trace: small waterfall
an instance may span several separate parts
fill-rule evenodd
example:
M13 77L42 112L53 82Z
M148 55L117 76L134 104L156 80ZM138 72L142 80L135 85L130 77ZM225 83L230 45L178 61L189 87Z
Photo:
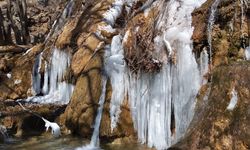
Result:
M217 8L220 2L220 0L215 0L211 7L210 12L210 14L208 22L207 32L208 36L209 52L210 57L209 61L211 65L212 63L212 36L213 26L214 24L217 11Z
M103 76L102 81L102 93L99 99L99 107L97 111L97 115L95 121L94 130L92 135L90 144L79 148L76 148L76 150L100 150L99 145L99 132L101 121L102 115L105 99L106 93L106 89L107 77L105 76Z
M32 80L33 78L32 86L33 84L33 89L36 93L37 94L42 94L45 96L36 96L28 98L26 101L28 101L40 103L51 103L66 104L69 102L72 92L73 94L74 87L73 85L64 81L64 77L67 69L70 65L71 59L71 55L68 53L61 50L55 48L53 51L51 58L51 64L49 67L46 61L45 64L45 69L43 81L43 86L41 87L42 83L41 76L39 72L41 67L40 68L41 64L42 53L37 56L34 67L33 68L33 75Z

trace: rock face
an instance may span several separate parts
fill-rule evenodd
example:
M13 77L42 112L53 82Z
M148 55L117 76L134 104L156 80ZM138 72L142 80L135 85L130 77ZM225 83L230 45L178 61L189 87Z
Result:
M249 78L250 72L250 62L239 62L216 68L213 72L213 82L211 86L211 92L208 96L208 99L204 98L200 99L199 105L194 119L190 127L189 131L185 137L171 149L211 149L246 150L250 148L250 100L249 102L250 94L250 82ZM229 108L233 96L232 92L234 89L236 92L236 103L234 107L230 109Z
M31 88L32 78L31 80L33 66L36 55L41 51L43 46L42 45L38 45L30 49L30 53L26 55L18 54L14 55L12 54L8 54L1 58L1 65L3 66L1 70L0 71L0 82L1 80L0 89L0 101L8 99L18 99L25 98L29 96L31 96Z
M236 61L240 59L245 59L244 53L244 49L248 46L249 36L249 30L248 19L249 15L247 15L247 7L245 4L241 4L240 0L235 1L233 0L229 0L225 1L220 1L217 10L215 14L215 20L214 25L212 29L211 35L212 41L211 40L212 50L212 63L213 67L215 67L223 64L227 64L231 61ZM212 0L207 0L201 7L197 9L193 12L193 21L194 31L193 35L194 45L194 52L198 55L205 48L209 49L208 36L208 19L211 12L211 5L215 2Z
M72 73L76 79L76 84L75 89L72 96L69 104L63 116L61 117L63 122L65 122L65 126L73 133L86 137L90 137L93 132L93 127L98 106L99 98L101 94L102 89L102 85L101 80L104 73L103 61L104 47L106 44L110 44L112 37L117 33L113 31L104 30L104 27L108 25L106 22L102 21L103 20L102 16L96 16L96 14L102 14L107 11L110 5L102 1L96 1L95 5L90 6L87 11L91 11L84 14L80 17L72 20L69 24L70 26L65 27L57 42L57 46L63 47L73 40L77 41L77 45L78 49L76 51L73 55L71 66ZM109 108L112 90L110 85L107 85L106 99L105 101L103 114L101 124L100 136L105 138L114 137L120 137L134 135L133 126L128 104L124 104L123 110L125 111L121 115L121 122L113 133L111 130L109 112ZM71 30L73 22L78 22L78 24L75 24L74 30ZM88 17L90 15L89 19L84 21L79 19ZM96 35L96 32L100 32L102 35L100 36ZM77 35L78 38L74 39ZM68 36L74 34L74 36ZM77 30L77 33L74 31Z

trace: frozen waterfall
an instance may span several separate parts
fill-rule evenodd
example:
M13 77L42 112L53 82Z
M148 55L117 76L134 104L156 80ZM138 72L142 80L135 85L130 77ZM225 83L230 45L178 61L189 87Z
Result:
M112 102L111 112L111 117L112 125L115 125L119 118L120 108L119 108L125 96L124 94L118 94L127 90L131 109L132 118L134 122L134 126L137 131L139 140L143 143L147 143L149 147L155 147L158 149L165 149L167 148L176 142L183 136L192 119L194 112L195 102L196 96L201 85L201 74L192 51L192 42L191 38L193 31L191 24L192 22L192 18L191 14L194 9L202 4L206 0L194 1L182 1L170 0L166 6L168 8L163 8L158 23L158 29L162 31L162 36L155 38L156 51L163 54L162 50L166 40L168 44L167 47L171 47L171 53L177 57L177 61L176 64L170 64L166 54L161 56L164 61L163 69L158 73L144 74L146 73L131 74L128 68L123 68L123 51L121 44L120 36L114 37L112 41L110 55L107 59L106 68L111 68L109 76L111 78L112 90L113 88L111 104ZM202 71L204 73L207 69L204 63ZM122 67L117 68L120 64ZM125 36L123 41L126 41Z

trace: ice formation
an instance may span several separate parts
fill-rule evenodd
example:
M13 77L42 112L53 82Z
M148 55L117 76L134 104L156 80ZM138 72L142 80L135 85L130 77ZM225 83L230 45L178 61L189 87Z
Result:
M106 13L103 14L104 20L106 20L109 24L113 26L114 25L117 18L119 17L122 12L122 8L125 1L123 0L115 0L115 1L112 5L113 7L109 9Z
M111 126L111 130L113 130L116 126L116 124L119 118L120 110L120 106L122 103L124 99L126 92L125 88L126 78L124 73L125 68L125 64L123 56L122 39L123 38L119 35L115 36L114 36L112 41L110 50L110 54L106 54L107 56L106 62L106 69L111 81L112 89L112 94L113 92L111 99L110 108Z
M206 84L207 83L207 79L203 76L207 73L208 73L209 69L209 56L207 52L207 50L208 49L204 48L200 55L200 69L201 77L203 78L202 80L202 84Z
M90 144L86 145L82 147L76 148L76 150L100 150L99 145L99 133L101 121L102 115L105 99L106 93L106 89L107 77L105 76L103 76L102 81L102 91L101 95L99 99L99 107L97 111L97 115L95 120L94 131L92 135Z
M106 68L113 68L108 71L111 79L112 89L112 97L118 97L112 99L111 103L117 104L110 108L112 125L119 120L113 117L120 117L114 113L113 109L118 115L120 112L119 104L120 106L125 96L124 94L117 95L117 93L121 93L127 90L129 99L134 126L137 131L139 140L143 143L147 143L149 147L155 147L158 149L165 149L179 140L184 134L193 116L195 103L195 98L201 84L201 78L195 58L192 52L192 42L191 38L193 31L191 24L192 20L191 14L194 9L202 4L206 0L194 1L178 1L172 0L168 2L167 8L163 8L163 10L168 10L162 12L158 23L158 27L162 32L162 38L156 37L155 39L156 51L162 55L162 59L165 60L162 70L158 73L146 74L143 73L133 74L127 69L122 67L116 68L117 63L123 64L122 56L121 55L123 50L120 44L120 37L114 37L112 41L110 55L107 59ZM177 64L175 65L169 63L166 55L160 49L164 47L164 43L170 54L174 53L172 49L176 49ZM174 114L175 122L175 132L171 133L171 114ZM112 53L112 47L115 47L116 53ZM124 42L128 37L128 31L124 38ZM113 82L115 76L119 82ZM121 80L128 81L125 83Z
M12 74L11 73L7 73L6 75L8 79L9 77L9 80L12 76Z
M41 63L41 58L42 54L38 55L33 70L33 78L32 76L33 82L32 82L34 93L39 94L41 93L45 96L36 96L28 98L27 101L35 102L40 103L51 103L66 104L69 102L72 92L73 94L74 87L73 85L64 80L64 77L67 69L70 65L71 57L68 53L61 50L55 48L53 51L51 58L51 64L49 67L45 61L45 69L43 82L43 86L41 86L42 84L41 76L39 70Z
M111 127L112 131L116 126L119 119L120 107L127 94L129 100L133 122L138 135L138 139L143 143L147 143L149 147L155 147L158 149L165 149L178 141L183 136L193 117L196 100L196 96L202 83L202 77L208 69L208 64L207 53L205 50L202 54L201 66L199 70L194 56L192 52L192 42L191 37L193 33L191 12L205 2L205 0L191 0L183 1L169 0L165 5L161 5L163 1L158 2L161 11L159 19L157 23L157 29L163 32L154 39L156 54L164 61L162 70L158 73L144 73L132 74L126 66L124 62L123 50L122 43L127 41L129 37L129 32L128 30L123 38L119 35L113 37L111 45L105 51L105 69L111 82L112 88L112 94L110 107ZM104 14L104 18L110 25L114 25L115 21L121 12L122 6L125 1L120 0L116 0L111 9ZM169 55L176 55L177 59L176 64L169 63L168 55L163 51L166 46ZM91 144L79 149L92 149L96 146ZM94 130L91 142L96 141L96 134ZM98 134L99 132L99 123L97 120L95 124L95 130L98 126ZM98 114L96 119L98 119L100 114L98 109ZM130 8L126 8L128 12ZM172 126L175 126L173 130Z
M208 26L207 30L208 36L209 52L210 58L209 60L211 64L212 60L212 35L213 27L215 20L217 9L218 6L221 0L215 0L211 7L210 12L210 14L208 22Z
M59 137L61 134L59 125L57 123L51 122L42 117L42 119L45 123L46 130L47 132L49 128L51 128L51 132L54 137Z
M227 110L228 110L232 111L235 107L237 103L238 99L238 96L236 95L238 95L236 90L234 88L231 93L231 99L229 104L227 108Z
M250 46L249 46L247 47L246 47L245 51L245 55L247 60L250 60Z

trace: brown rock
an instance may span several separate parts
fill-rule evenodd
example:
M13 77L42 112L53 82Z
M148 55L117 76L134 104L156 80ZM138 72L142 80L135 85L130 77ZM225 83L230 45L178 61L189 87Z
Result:
M90 70L86 73L78 78L71 100L64 114L66 126L74 133L76 133L83 136L90 136L92 133L92 126L94 122L95 117L99 99L101 92L101 77L100 70L96 69L91 69L93 70Z

